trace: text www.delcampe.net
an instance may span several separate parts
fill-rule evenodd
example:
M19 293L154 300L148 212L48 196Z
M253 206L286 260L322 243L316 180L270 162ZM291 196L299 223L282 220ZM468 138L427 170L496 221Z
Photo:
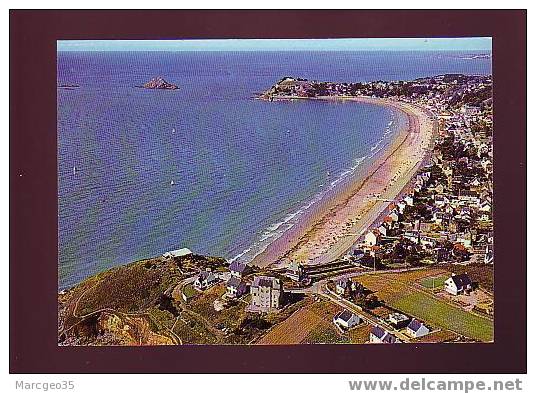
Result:
M517 378L513 380L496 380L492 381L474 380L436 380L423 378L419 379L414 379L406 378L400 381L388 380L384 379L380 380L354 380L348 381L350 390L355 391L395 391L399 390L404 391L458 391L467 393L474 391L522 391L521 380Z

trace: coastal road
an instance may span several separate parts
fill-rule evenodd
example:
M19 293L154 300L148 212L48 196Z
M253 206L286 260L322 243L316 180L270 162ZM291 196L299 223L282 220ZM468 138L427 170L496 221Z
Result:
M408 341L408 337L404 334L398 331L391 326L380 319L376 317L370 315L360 307L334 293L327 288L324 288L327 290L320 295L343 308L347 309L351 311L372 326L377 325L393 335L403 342Z
M427 269L422 266L405 269L381 270L375 272L367 271L343 274L315 282L311 287L300 290L290 290L290 292L298 293L315 294L323 297L333 303L341 307L351 311L372 326L377 325L393 335L403 342L407 342L409 338L404 334L395 329L389 324L365 311L360 307L353 303L341 297L330 290L327 286L328 281L361 276L369 274L376 274L399 273L410 271Z
M356 272L347 273L343 273L319 280L315 282L309 287L297 289L285 289L285 291L294 293L309 294L324 294L324 286L330 281L337 281L341 279L348 278L352 278L364 275L378 274L399 273L420 270L426 269L428 267L422 266L420 267L416 267L386 270L380 270L376 271L368 270Z
M396 330L392 326L380 319L370 314L355 304L343 298L330 290L327 286L327 282L331 280L337 280L343 278L348 278L371 274L376 274L397 273L424 269L427 267L414 267L416 268L402 269L384 270L373 272L368 271L343 274L325 279L316 282L310 287L298 290L287 290L293 293L316 294L343 308L351 311L372 326L377 325L381 327L386 331L392 334L403 342L407 342L408 338L406 335Z
M365 271L342 274L327 278L313 283L310 287L301 289L289 289L287 292L307 294L311 295L315 294L321 296L343 308L347 309L358 315L364 320L372 326L377 325L381 327L386 331L392 334L403 342L407 342L409 338L404 334L398 331L382 320L369 314L360 307L332 292L327 286L328 281L334 280L338 280L342 278L350 278L372 274L379 274L398 273L426 269L426 267L412 267L414 268L373 271Z

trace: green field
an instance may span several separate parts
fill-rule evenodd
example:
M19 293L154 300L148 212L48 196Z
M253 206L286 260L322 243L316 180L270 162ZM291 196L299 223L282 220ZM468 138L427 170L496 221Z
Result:
M436 288L434 289L442 288L444 285L445 280L446 280L450 277L447 275L439 275L441 276L427 277L423 278L420 283L425 287L429 289Z
M485 342L489 342L493 341L493 322L487 319L465 311L420 292L410 292L391 303L392 306L416 317L445 329L452 330L465 336Z
M184 286L183 290L182 290L185 296L189 299L198 295L199 293L193 286L192 284L186 284L188 285Z

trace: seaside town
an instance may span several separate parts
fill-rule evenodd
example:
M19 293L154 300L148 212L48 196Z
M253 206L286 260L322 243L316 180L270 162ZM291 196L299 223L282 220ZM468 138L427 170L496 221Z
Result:
M286 76L258 97L268 101L326 98L340 99L365 97L412 106L425 113L433 125L433 138L426 155L410 180L395 197L382 200L387 205L338 257L318 263L290 258L265 266L198 255L187 248L166 252L162 256L118 267L90 278L59 294L59 326L58 341L61 345L299 344L375 344L493 342L493 151L492 140L493 120L492 77L449 74L409 81L345 83L310 81Z

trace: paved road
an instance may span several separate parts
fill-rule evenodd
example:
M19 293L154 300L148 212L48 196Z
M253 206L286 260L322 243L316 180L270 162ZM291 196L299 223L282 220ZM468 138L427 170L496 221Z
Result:
M285 289L285 291L296 293L313 294L322 294L321 286L325 284L329 281L335 280L339 280L345 278L351 278L361 276L361 275L376 274L399 273L408 271L421 270L428 268L426 267L413 267L411 268L406 268L386 270L377 270L379 271L366 270L357 272L343 273L325 278L321 280L315 282L309 287L297 289Z
M379 319L368 314L358 306L334 293L327 288L328 281L333 280L338 280L342 278L350 278L370 274L375 274L398 273L402 272L426 269L426 267L415 267L413 268L374 271L366 271L343 274L327 278L316 282L309 287L301 289L290 289L288 292L310 294L317 294L342 307L348 309L358 315L369 324L381 326L384 330L392 334L403 342L408 342L408 337L402 333L396 330L390 325Z
M403 342L408 341L408 337L402 333L396 330L390 325L386 323L382 320L376 317L370 315L360 307L349 301L339 296L331 291L326 287L325 292L320 295L328 299L332 302L342 307L351 311L356 314L372 326L377 325L381 327L386 331L390 333L396 337Z

